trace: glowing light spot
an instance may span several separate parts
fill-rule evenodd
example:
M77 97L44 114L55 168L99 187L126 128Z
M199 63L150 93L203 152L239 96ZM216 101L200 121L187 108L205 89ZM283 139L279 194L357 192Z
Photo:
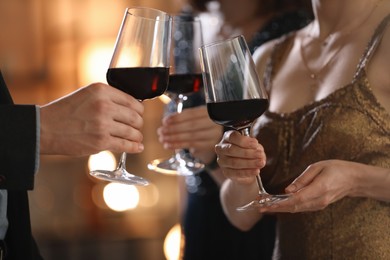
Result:
M170 230L167 234L165 239L164 242L164 253L167 260L176 260L180 259L180 255L182 244L182 239L181 228L180 224L175 224Z
M160 96L159 95L160 102L161 100L164 104L168 104L171 100L171 98L164 94Z
M147 186L144 187L142 186L137 187L140 193L140 197L139 206L144 207L152 207L158 204L159 200L159 194L160 194L159 190L157 186L151 183Z
M116 168L116 164L117 164L115 156L109 151L102 151L102 152L90 156L88 162L88 167L90 171L99 170L113 170Z
M117 183L108 183L104 188L103 193L103 197L105 202L109 208L115 211L120 212L136 208L139 202L139 193L136 187L134 186Z
M103 41L97 41L86 43L81 49L79 57L79 70L80 68L79 78L80 84L85 85L89 84L93 82L106 82L106 74L112 55L114 43L112 40L105 40Z

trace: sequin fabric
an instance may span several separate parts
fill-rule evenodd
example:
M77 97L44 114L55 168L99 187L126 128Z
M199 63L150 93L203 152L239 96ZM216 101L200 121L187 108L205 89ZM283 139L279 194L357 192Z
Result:
M292 113L282 114L267 112L259 119L254 128L255 134L266 150L267 156L267 165L262 171L261 175L266 189L271 193L279 193L311 164L322 160L337 159L390 168L390 115L377 100L373 93L366 75L366 65L378 46L385 31L390 24L390 15L379 25L365 51L357 68L355 77L349 85L337 90L325 98L310 104ZM390 259L390 203L382 202L366 198L351 198L347 197L329 206L324 210L310 213L278 214L277 229L277 240L274 259ZM270 86L273 70L292 36L286 37L277 44L266 71L265 82Z

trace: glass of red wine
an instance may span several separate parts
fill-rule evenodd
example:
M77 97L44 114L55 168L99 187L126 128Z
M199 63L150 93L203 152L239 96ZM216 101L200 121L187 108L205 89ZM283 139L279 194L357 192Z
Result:
M198 17L183 14L174 17L172 28L171 66L170 70L169 83L166 93L174 102L176 106L176 112L181 113L183 109L184 101L187 101L188 96L203 90L203 85L202 76L200 68L198 50L203 43L201 23ZM161 173L185 176L190 176L204 169L204 164L193 157L187 149L176 149L174 155L168 159L156 159L148 164L148 169Z
M200 49L201 63L208 112L211 119L216 123L239 131L242 135L249 136L251 127L254 121L264 113L268 107L268 99L266 91L258 76L253 60L245 40L243 36L238 36L227 40L206 45ZM243 206L236 209L242 211L253 209L268 205L287 199L288 195L284 194L278 195L272 195L267 193L263 187L260 175L256 175L256 181L259 189L259 193L256 199Z
M168 84L169 74L169 58L172 21L171 16L159 10L147 8L138 7L136 8L127 8L118 34L111 62L106 75L107 81L110 85L128 94L141 101L162 95L166 90ZM143 178L133 175L126 171L126 153L122 153L120 160L117 167L114 171L99 170L91 171L90 174L95 177L104 180L126 184L137 185L147 185L150 183Z

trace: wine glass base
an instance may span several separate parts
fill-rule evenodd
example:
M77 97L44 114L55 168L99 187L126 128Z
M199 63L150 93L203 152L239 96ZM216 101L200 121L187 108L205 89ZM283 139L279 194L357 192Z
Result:
M193 161L193 159L187 161L187 160L182 159L179 161L174 157L172 157L168 159L156 159L149 163L148 165L148 169L152 170L159 173L171 175L190 176L200 172L204 169L204 164L201 163L196 161Z
M287 200L290 196L289 194L281 194L277 195L265 194L260 194L256 201L255 200L243 206L237 208L237 211L241 211L254 210L263 207L272 205L277 203L283 201Z
M100 170L92 171L91 170L90 175L99 179L111 182L115 182L123 184L144 186L149 185L149 181L141 177L133 175L129 173L124 169L117 169L113 171Z

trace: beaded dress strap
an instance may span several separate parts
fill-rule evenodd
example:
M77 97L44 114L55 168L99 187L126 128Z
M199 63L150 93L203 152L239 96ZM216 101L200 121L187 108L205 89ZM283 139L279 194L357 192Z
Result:
M359 62L354 76L353 81L354 82L359 78L369 62L375 52L377 48L380 44L384 34L385 34L387 26L390 24L390 14L383 19L376 29L365 50Z

